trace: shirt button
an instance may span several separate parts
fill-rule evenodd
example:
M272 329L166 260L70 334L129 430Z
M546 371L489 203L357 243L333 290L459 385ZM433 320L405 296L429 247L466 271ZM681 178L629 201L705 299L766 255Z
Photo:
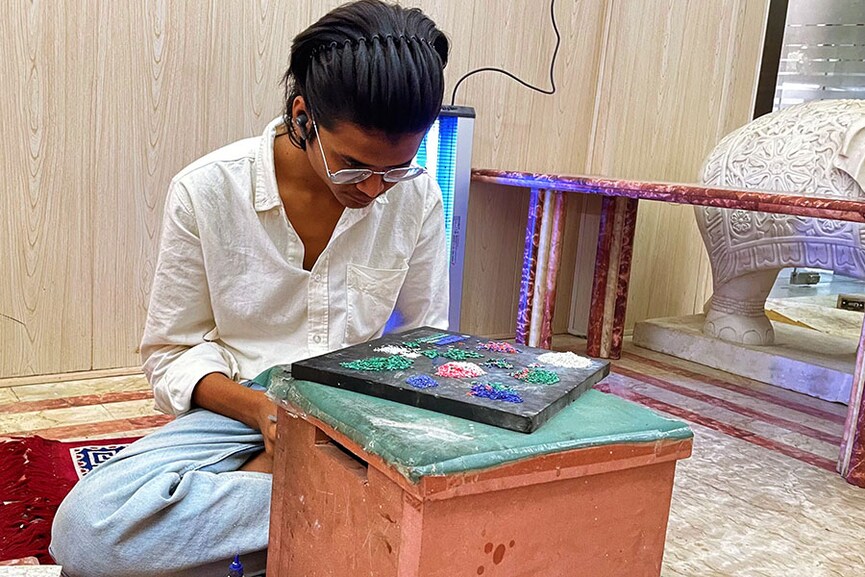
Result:
M321 336L319 335L315 335L313 338L313 342L317 344L319 344L321 341Z
M321 278L321 275L317 273L313 276L315 282L320 282Z

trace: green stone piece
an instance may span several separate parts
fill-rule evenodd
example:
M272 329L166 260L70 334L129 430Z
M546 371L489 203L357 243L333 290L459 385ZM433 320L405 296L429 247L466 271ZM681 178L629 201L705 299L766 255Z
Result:
M421 346L418 342L414 341L406 341L402 343L403 346L410 349L417 349L421 347Z
M500 382L477 383L473 382L472 384L481 384L490 386L494 390L500 392L516 392L512 387Z
M430 336L421 338L415 339L415 342L420 343L429 343L437 341L445 337L450 336L448 333L438 333Z
M512 374L512 376L529 384L544 385L551 385L556 383L560 380L558 376L555 372L549 370L537 368L533 368Z
M429 349L427 350L421 351L421 354L431 359L435 359L439 354L439 351L433 349Z
M474 351L449 347L446 351L438 353L441 356L456 361L462 361L471 358L482 358L484 356Z
M340 363L341 366L355 370L376 371L389 371L404 370L413 366L413 360L399 355L386 357L373 357L347 362Z
M490 359L485 362L485 365L498 368L505 369L513 369L514 365L506 360L499 358L493 358L495 359Z

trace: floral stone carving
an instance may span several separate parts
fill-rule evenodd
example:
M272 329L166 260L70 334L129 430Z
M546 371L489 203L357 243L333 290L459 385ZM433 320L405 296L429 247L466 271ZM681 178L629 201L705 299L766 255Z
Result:
M865 225L822 219L707 207L695 207L695 214L711 263L715 292L706 306L705 334L732 342L765 345L774 343L774 333L764 310L765 302L780 269L794 266L827 269L852 277L865 278ZM701 173L701 182L708 185L812 195L857 198L865 198L865 100L829 100L809 102L760 117L726 136L707 157Z

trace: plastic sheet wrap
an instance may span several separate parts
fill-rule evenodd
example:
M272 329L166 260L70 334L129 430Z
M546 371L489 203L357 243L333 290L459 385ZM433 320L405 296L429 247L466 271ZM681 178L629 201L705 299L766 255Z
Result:
M454 474L490 468L535 456L595 446L630 443L653 443L664 440L684 440L694 436L686 423L662 417L643 407L594 390L587 392L533 433L527 434L491 426L316 383L293 379L287 367L275 367L254 379L267 387L269 396L277 403L293 413L315 417L351 439L369 453L377 455L415 484L424 476Z

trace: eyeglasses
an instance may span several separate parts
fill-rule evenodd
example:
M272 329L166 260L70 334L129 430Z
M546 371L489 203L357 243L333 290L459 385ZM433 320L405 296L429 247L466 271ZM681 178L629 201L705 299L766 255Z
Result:
M332 173L329 169L316 122L312 122L328 178L335 184L342 185L359 183L367 179L373 175L381 175L384 182L395 183L411 180L425 173L426 169L420 166L414 164L404 167L395 168L384 171L374 171L370 169L360 168L354 168L342 169Z

